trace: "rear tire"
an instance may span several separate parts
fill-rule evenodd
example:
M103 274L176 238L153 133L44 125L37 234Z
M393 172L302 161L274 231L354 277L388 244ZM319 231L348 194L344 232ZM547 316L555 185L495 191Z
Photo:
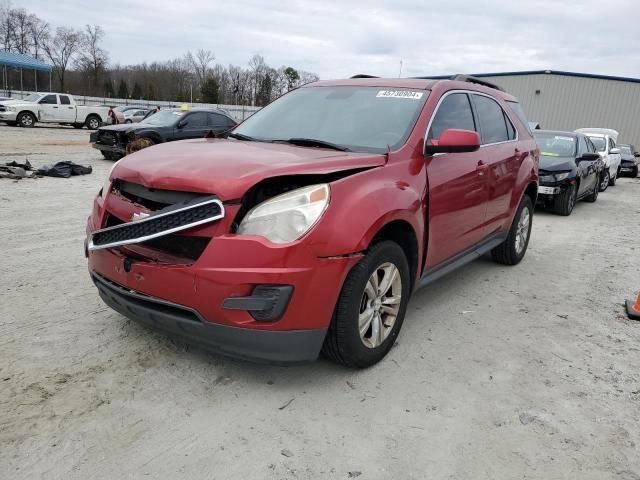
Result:
M592 203L596 202L599 192L599 186L597 182L596 182L592 191L584 200L587 202Z
M526 194L522 199L517 210L506 240L491 251L493 259L498 263L506 265L515 265L519 263L525 255L528 245L530 237L533 215L533 205L530 197Z
M35 117L32 113L28 112L23 112L18 115L17 120L18 125L25 128L29 128L33 127L36 122L36 118Z
M404 252L398 244L392 241L385 240L373 245L362 260L352 268L347 277L340 293L331 324L328 330L322 349L324 355L335 362L354 368L366 368L380 361L391 349L401 328L411 291L411 282L408 262Z
M576 203L577 191L577 185L571 185L560 194L555 197L554 202L554 211L558 214L564 216L568 216L571 214Z
M97 130L100 126L101 122L100 118L96 115L89 115L86 120L85 122L85 126L90 130Z

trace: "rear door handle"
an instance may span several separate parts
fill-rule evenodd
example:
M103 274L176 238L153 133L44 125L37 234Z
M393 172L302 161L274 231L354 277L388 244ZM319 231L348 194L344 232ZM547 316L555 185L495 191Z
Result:
M485 172L485 171L488 167L483 160L479 160L477 164L476 170L479 176L483 176Z

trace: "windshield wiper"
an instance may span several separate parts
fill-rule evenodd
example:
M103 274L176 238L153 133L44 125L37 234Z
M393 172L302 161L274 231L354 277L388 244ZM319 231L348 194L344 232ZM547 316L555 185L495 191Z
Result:
M226 135L229 137L234 138L238 140L247 141L253 141L256 140L252 137L243 134L237 133L233 133L233 132Z
M350 150L344 146L321 140L317 139L307 138L291 138L287 140L274 140L274 142L290 143L291 144L301 146L328 148L340 151L348 152Z

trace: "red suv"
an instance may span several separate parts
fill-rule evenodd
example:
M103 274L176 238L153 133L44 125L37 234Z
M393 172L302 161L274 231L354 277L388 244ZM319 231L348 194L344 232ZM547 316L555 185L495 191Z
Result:
M123 315L232 356L272 362L297 362L315 360L320 352L347 366L368 367L384 357L398 336L411 292L489 251L500 264L516 265L526 253L537 192L538 150L516 99L493 85L462 75L452 80L361 78L313 83L289 92L242 123L225 139L202 138L154 146L119 160L96 198L87 227L86 253L92 278L103 300Z

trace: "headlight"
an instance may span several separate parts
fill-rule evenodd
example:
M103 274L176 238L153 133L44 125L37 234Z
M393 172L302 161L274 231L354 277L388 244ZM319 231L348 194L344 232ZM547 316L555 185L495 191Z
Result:
M249 211L240 224L237 231L238 234L263 236L272 242L282 244L294 241L307 233L323 214L329 204L330 190L328 184L318 184L294 190L268 200L258 205Z
M7 111L13 112L17 111L16 107L8 106L6 108Z
M106 196L107 191L108 192L111 185L111 175L119 160L113 164L113 165L110 170L102 187L100 191L99 190L99 195L103 198L107 197Z
M560 181L566 179L571 173L572 172L567 172L565 173L560 173L555 175L555 177L556 181Z

